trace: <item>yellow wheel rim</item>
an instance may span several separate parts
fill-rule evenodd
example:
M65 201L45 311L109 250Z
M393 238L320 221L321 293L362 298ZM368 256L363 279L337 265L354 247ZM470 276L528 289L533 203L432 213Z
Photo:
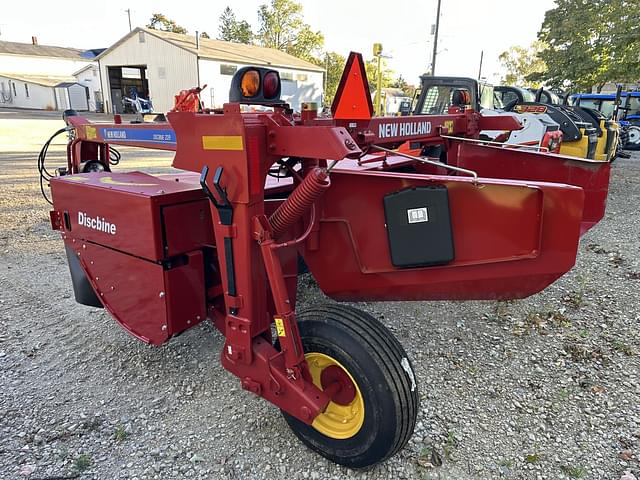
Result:
M348 405L343 405L330 401L325 410L316 417L312 425L315 429L324 435L336 439L344 439L351 438L359 432L363 424L365 412L363 398L360 390L357 384L348 370L333 358L321 353L312 352L305 354L305 356L314 385L320 389L323 390L321 379L322 372L329 366L335 366L340 368L350 379L355 389L355 394L353 399Z

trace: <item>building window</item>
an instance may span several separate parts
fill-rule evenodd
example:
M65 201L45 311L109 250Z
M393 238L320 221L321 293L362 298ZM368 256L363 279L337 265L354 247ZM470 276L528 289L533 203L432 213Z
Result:
M220 64L220 74L225 75L233 75L237 71L237 67L236 65L224 64Z
M26 83L24 84L25 90L25 94L28 99L29 97L29 89L27 84Z
M306 74L296 74L296 79L297 81L306 82L308 79L308 75Z
M11 86L12 86L13 92L14 97L17 96L17 90L16 92L15 82L10 82Z
M121 72L122 78L133 79L140 79L142 78L141 73L141 69L137 67L122 67Z
M289 81L293 81L293 73L289 72L280 72L280 76L282 80Z
M140 31L138 35L139 44L140 43L145 43L145 36L143 31Z

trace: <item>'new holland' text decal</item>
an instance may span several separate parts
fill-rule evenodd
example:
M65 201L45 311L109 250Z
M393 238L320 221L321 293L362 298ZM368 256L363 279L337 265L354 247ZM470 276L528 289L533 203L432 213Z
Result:
M379 124L378 135L379 138L390 138L397 137L414 136L430 134L432 129L431 122L425 121L414 121L412 122L390 123L383 123Z

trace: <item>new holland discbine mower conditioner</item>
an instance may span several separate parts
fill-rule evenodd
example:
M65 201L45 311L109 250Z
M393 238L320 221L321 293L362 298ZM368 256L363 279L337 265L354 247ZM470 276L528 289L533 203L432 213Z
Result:
M280 99L280 77L275 70L251 67L238 70L232 81L229 103L221 110L200 112L195 90L183 92L167 122L94 124L79 116L67 116L70 133L67 168L49 181L53 198L52 227L62 233L77 302L105 308L132 335L155 346L206 320L210 319L225 337L220 363L240 380L242 387L279 407L294 432L306 445L333 461L352 467L365 467L384 460L401 450L412 434L418 410L418 386L408 354L385 326L364 311L334 303L296 311L297 260L300 255L324 292L337 301L468 299L510 299L526 297L542 290L573 267L580 235L603 217L608 187L609 163L474 143L480 130L513 130L521 127L511 116L484 117L460 105L451 105L446 114L374 118L362 57L351 53L330 116L321 118L310 104L297 116ZM184 172L164 175L110 171L114 144L176 151L173 166ZM409 141L412 148L444 145L448 164L393 150ZM273 111L243 113L243 103L270 106Z

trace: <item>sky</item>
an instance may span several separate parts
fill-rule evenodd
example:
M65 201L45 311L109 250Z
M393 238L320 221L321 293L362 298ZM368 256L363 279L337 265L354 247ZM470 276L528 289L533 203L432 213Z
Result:
M205 2L166 0L144 1L110 0L106 2L67 2L62 6L49 0L30 0L24 8L3 9L0 15L0 40L30 42L32 36L37 36L39 44L83 48L109 47L129 31L126 9L131 9L131 22L133 27L146 25L154 12L162 13L187 29L192 35L196 31L206 31L213 38L218 34L218 17L228 4L239 19L248 21L256 31L258 23L257 8L269 0L210 0ZM361 52L367 58L372 58L372 43L382 43L385 55L389 55L387 66L410 83L417 84L419 75L428 71L433 47L431 25L435 23L437 0L396 0L385 2L378 0L298 0L303 6L304 20L315 30L320 30L325 36L325 49L346 55L351 51ZM528 46L535 39L546 11L554 7L553 0L442 0L436 74L477 77L481 52L484 51L482 76L495 83L499 81L504 72L498 59L499 54L514 45Z

